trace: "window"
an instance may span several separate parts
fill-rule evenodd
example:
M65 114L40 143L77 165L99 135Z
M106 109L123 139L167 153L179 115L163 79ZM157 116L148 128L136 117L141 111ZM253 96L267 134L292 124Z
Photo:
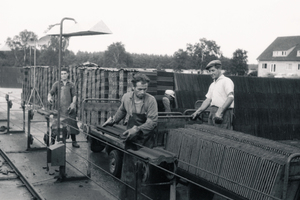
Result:
M292 70L292 64L287 64L286 70L287 69L288 70Z
M276 70L276 64L272 64L271 67L271 72L275 72Z
M300 57L300 50L298 50L297 53L297 57Z
M298 64L298 70L300 70L300 64Z
M262 69L267 69L267 63L262 63Z

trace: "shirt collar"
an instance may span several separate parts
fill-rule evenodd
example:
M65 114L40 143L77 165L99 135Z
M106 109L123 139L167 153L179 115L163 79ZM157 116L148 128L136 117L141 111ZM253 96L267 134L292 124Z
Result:
M67 79L66 84L70 83L69 79L68 81ZM63 83L62 79L61 82L62 83Z
M217 82L225 77L223 74L219 76L217 80L214 80L214 82Z
M132 90L131 94L132 92L132 95L130 95L130 98L133 102L134 98L134 92ZM146 94L143 99L143 104L145 101L145 99L147 94Z

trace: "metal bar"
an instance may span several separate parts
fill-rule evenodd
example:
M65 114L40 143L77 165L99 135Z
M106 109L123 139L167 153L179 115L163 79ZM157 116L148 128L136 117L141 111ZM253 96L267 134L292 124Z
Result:
M25 101L24 99L22 103L23 117L23 131L25 134L25 122L26 118L25 113Z
M288 186L289 176L290 163L292 159L296 157L300 157L300 153L295 153L291 155L288 158L285 168L284 178L283 187L283 193L282 197L284 197L281 199L285 200L287 195Z
M176 177L173 181L173 182L170 186L170 200L176 200Z
M61 97L61 86L60 88L61 80L61 72L62 54L62 40L63 28L63 24L64 20L72 20L76 22L73 18L68 18L66 17L62 19L60 23L60 28L59 47L59 55L58 70L59 68L58 75L59 86L58 89L58 102L57 125L57 139L59 142L60 138L60 119L61 111L60 113ZM66 166L66 158L64 161L64 166L60 166L59 169L59 176L63 179L66 175L65 176ZM64 135L63 136L63 143L66 144L66 139ZM66 145L64 145L64 154L66 154Z
M27 149L30 149L30 143L29 138L31 137L29 137L31 133L30 134L31 129L31 125L30 127L31 122L32 112L31 114L32 110L28 110L28 118L27 133Z
M10 125L10 107L9 96L7 93L6 97L7 105L7 133L9 133Z
M135 163L135 198L133 199L137 200L138 198L138 183L139 177L138 179L139 175L139 172L141 163L139 161Z
M21 181L22 181L28 190L33 196L33 197L38 200L42 200L45 199L41 196L40 195L34 188L27 180L14 164L12 162L6 154L7 153L3 152L0 148L0 153L2 157L6 160L9 165L16 173L19 177Z

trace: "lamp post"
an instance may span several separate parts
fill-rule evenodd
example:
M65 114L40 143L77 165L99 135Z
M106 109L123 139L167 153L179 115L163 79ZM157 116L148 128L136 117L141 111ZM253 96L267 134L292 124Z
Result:
M72 20L78 25L76 21L72 18L63 18L60 23L54 24L55 25L50 25L48 30L46 33L47 36L59 36L59 50L58 77L59 85L61 81L61 73L62 51L62 35L70 37L73 36L99 35L104 34L110 34L112 33L105 24L101 21L97 23L87 27L85 26L77 26L69 27L69 28L63 35L63 21L66 20ZM57 141L61 141L60 128L60 114L61 116L60 109L59 109L61 104L60 100L61 96L61 89L62 88L58 87L58 100L57 105L58 103L57 122ZM70 180L72 178L66 178L66 172L65 174L66 166L66 157L64 153L64 165L62 162L62 166L59 167L59 180L64 181L68 179ZM66 141L65 134L62 134L63 147L62 152L63 150L66 154ZM59 34L57 30L54 30L51 28L57 25L60 25L60 29Z
M76 23L77 23L75 19L66 17L67 18L63 18L60 23L60 29L59 46L59 60L58 67L59 69L58 74L58 78L59 84L60 86L61 78L61 71L62 53L62 40L63 24L64 20L72 20ZM60 139L60 107L61 101L60 103L61 97L61 87L58 87L58 110L57 119L57 123L58 129L57 127L58 133L58 139ZM66 143L66 139L64 135L63 137L63 141L64 145Z
M59 58L58 69L59 67L58 76L59 85L58 90L58 102L57 125L57 129L58 139L59 141L61 136L60 133L60 117L61 93L61 86L60 88L61 80L61 70L62 52L62 42L63 24L64 20L72 20L76 23L75 19L65 17L67 18L63 18L60 23L60 28L59 47ZM60 168L59 173L59 177L61 180L61 181L65 179L66 175L66 159L64 159L64 165L59 167ZM66 138L64 134L62 136L62 140L64 144L64 154L66 154Z

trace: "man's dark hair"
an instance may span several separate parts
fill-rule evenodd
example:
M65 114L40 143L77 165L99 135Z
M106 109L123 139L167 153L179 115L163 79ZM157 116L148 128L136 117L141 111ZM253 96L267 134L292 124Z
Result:
M137 82L142 82L142 84L145 84L150 82L150 80L146 75L141 73L138 73L134 75L132 81L131 81L134 87L136 87Z
M61 71L65 71L65 72L69 73L69 69L65 67L61 68Z

